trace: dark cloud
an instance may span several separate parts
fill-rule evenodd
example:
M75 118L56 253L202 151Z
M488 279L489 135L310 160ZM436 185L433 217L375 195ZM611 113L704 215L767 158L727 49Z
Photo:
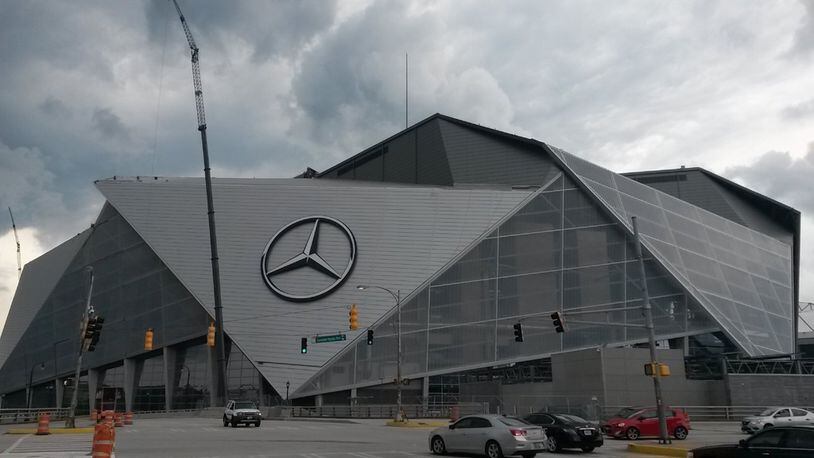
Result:
M130 133L119 117L109 108L97 108L94 112L91 119L93 127L104 139L111 140L117 140L126 142L130 140Z
M746 166L733 167L727 170L724 175L734 178L749 187L757 190L779 201L788 203L799 210L805 215L814 215L814 193L810 192L812 180L814 176L814 142L809 144L807 154L799 158L794 158L787 152L770 151L759 157L753 164Z
M788 120L799 120L814 117L814 99L810 100L786 107L781 112L781 117Z
M54 117L61 118L66 118L71 116L71 112L69 108L59 99L53 96L49 96L44 102L39 105L39 109L44 113Z
M296 55L306 43L333 23L336 11L336 0L280 0L272 2L257 0L247 0L239 2L212 0L185 1L181 0L179 4L196 40L214 47L219 52L232 48L238 42L251 47L254 62L260 62L277 57L289 58ZM168 25L180 32L181 26L172 2L167 0L149 0L146 10L147 25L151 41L159 42L164 40L165 29ZM201 52L211 53L211 48Z

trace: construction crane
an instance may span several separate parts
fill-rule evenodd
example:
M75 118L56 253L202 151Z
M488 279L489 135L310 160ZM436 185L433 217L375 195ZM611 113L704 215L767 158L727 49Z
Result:
M21 246L18 235L11 208L9 206L8 208L11 220L14 238L15 238L18 270L18 277L20 279L22 271L21 252Z
M224 404L228 398L228 393L226 373L226 362L222 321L223 323L218 253L211 178L206 130L207 129L204 106L202 85L199 62L199 49L177 1L172 0L179 17L191 51L192 72L198 125L198 131L200 132L204 164L205 182L208 214L214 298L218 368L219 397Z

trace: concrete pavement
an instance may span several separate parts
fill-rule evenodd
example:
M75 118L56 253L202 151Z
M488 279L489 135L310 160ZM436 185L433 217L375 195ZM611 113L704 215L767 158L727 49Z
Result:
M116 429L116 457L168 457L223 458L227 457L308 458L403 458L432 456L427 445L428 429L399 428L387 427L384 420L356 420L352 422L310 421L264 421L261 427L223 427L219 419L194 417L190 418L166 418L136 419L134 425ZM49 436L13 436L2 434L0 438L0 455L10 457L75 456L82 451L87 456L91 447L91 435ZM747 436L738 433L738 423L696 423L688 441L677 441L677 445L684 447L736 442ZM606 439L605 445L589 455L582 454L578 451L564 451L562 456L579 455L597 457L643 457L627 451L627 441ZM643 444L654 441L637 441Z

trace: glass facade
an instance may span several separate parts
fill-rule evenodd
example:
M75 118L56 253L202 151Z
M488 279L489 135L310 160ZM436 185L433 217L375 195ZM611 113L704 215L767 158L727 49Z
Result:
M172 409L195 409L208 407L210 403L210 375L212 370L209 359L209 348L204 344L199 344L176 349L175 366L173 373L173 382L174 386L172 404Z
M144 411L165 410L165 404L164 361L163 355L160 355L136 362L133 402L132 410L137 412Z
M528 202L494 231L404 303L401 312L402 348L402 372L406 375L460 371L508 361L539 358L553 353L608 344L646 340L644 329L570 323L565 334L556 334L550 318L552 311L591 312L578 318L583 321L644 324L641 310L623 310L627 307L641 306L640 269L624 233L590 197L567 180L559 179ZM393 314L374 326L374 345L368 345L364 339L352 344L311 381L302 391L322 391L364 383L392 381L396 372L396 320ZM652 259L646 259L645 268L656 330L660 336L678 335L715 330L717 326L697 303L685 295L679 284ZM522 323L524 343L515 342L513 325Z
M4 365L0 379L0 393L27 386L30 369L44 363L44 369L33 371L34 384L73 374L75 367L78 333L75 325L83 314L88 281L85 266L94 266L94 281L92 303L98 315L106 319L95 352L85 353L83 367L98 367L145 353L143 345L146 328L154 328L154 346L158 348L205 334L209 323L208 315L192 296L114 208L110 204L106 204L97 220L91 235L75 257L35 317Z
M627 226L632 228L630 218L636 215L643 242L684 286L723 327L725 332L752 356L793 353L793 253L790 245L630 179L611 172L558 149L551 148L581 179Z

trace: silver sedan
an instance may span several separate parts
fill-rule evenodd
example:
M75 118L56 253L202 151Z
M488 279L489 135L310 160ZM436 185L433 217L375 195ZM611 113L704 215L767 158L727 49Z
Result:
M540 426L536 426L517 418L495 415L476 415L464 417L446 427L438 428L430 432L428 440L431 451L436 454L444 454L448 452L478 453L483 454L490 458L499 458L510 455L520 455L526 458L530 458L546 449L547 439L544 431Z

